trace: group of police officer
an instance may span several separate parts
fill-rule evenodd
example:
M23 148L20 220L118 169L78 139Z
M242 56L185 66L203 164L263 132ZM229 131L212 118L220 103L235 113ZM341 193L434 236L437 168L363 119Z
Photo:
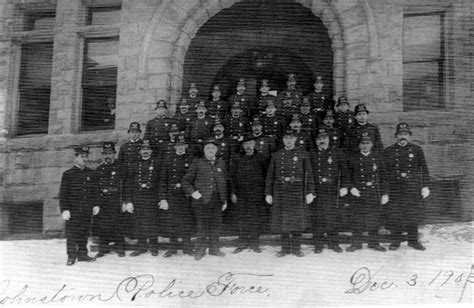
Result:
M121 146L117 158L114 142L103 142L103 163L94 170L86 166L89 149L86 145L75 148L74 166L63 174L60 190L60 207L66 226L68 266L80 261L93 261L114 249L120 257L125 256L124 236L137 239L136 249L129 256L137 256L150 251L153 256L158 255L158 237L169 237L169 245L164 257L174 256L179 249L198 260L206 254L224 256L218 245L223 212L231 201L237 214L239 229L239 244L234 253L249 249L260 253L259 240L269 210L272 232L281 235L281 250L277 254L278 258L289 254L301 256L301 235L309 226L313 232L314 253L321 253L325 244L335 252L342 252L338 237L341 227L341 212L349 207L351 215L352 244L347 249L348 253L362 248L363 232L368 232L368 247L380 251L387 251L378 241L378 230L381 225L389 226L391 233L389 250L397 250L404 238L401 233L407 232L408 245L419 250L425 249L418 239L418 225L422 219L423 199L429 196L429 174L422 149L410 142L411 131L407 123L398 123L395 133L397 143L384 149L377 126L368 122L369 111L364 104L359 104L351 111L346 97L340 97L336 105L325 91L321 76L316 78L315 91L305 96L296 89L296 76L290 73L286 90L275 96L270 93L269 80L262 80L259 97L246 94L245 79L239 79L235 93L226 100L222 100L219 85L214 86L211 100L200 100L198 88L192 83L187 97L182 98L174 117L168 117L166 101L161 100L156 103L156 117L147 122L143 140L140 124L132 121L128 129L129 140ZM91 226L92 213L94 233L100 238L98 255L89 257L86 245ZM193 235L197 238L194 246L191 241Z

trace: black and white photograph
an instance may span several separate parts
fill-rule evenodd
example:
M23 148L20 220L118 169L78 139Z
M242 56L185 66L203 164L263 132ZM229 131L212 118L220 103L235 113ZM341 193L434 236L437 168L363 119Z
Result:
M102 307L303 307L388 305L471 306L474 301L474 0L0 0L0 307Z

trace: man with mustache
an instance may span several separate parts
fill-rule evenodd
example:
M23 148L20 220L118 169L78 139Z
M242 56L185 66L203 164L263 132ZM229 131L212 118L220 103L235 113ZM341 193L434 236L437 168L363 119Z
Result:
M197 115L194 121L190 122L187 128L187 138L193 142L191 153L196 156L201 156L202 152L203 141L207 138L211 136L212 128L214 124L214 120L207 115L207 108L204 101L200 101L196 109L196 113Z
M391 227L392 235L390 250L397 250L402 240L402 231L408 232L408 246L418 250L425 250L425 248L419 241L418 226L423 218L424 211L422 200L427 198L430 194L429 185L429 174L423 151L420 147L410 142L412 134L408 124L405 122L397 124L395 136L398 141L386 149L383 154L387 169L387 174L390 192L390 202L388 206L388 218Z

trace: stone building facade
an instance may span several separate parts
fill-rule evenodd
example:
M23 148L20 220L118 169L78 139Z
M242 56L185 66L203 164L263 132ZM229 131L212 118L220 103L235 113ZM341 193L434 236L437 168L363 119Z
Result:
M474 171L473 102L474 2L467 0L309 0L246 1L227 0L69 0L0 0L0 236L15 233L17 223L24 228L34 225L47 235L62 232L64 226L59 212L58 199L59 184L62 172L73 164L72 146L86 143L93 146L92 163L99 163L100 143L106 141L124 142L130 121L144 123L154 116L153 108L157 100L163 98L170 103L170 112L174 112L176 104L191 82L195 82L206 96L215 82L223 82L230 94L233 76L226 75L226 67L239 72L239 59L258 55L280 57L279 74L288 73L295 64L296 74L305 71L301 82L310 89L314 75L322 75L335 98L346 94L352 106L363 102L369 106L371 121L379 125L385 145L394 142L393 132L397 121L407 121L413 128L415 142L424 147L432 177L433 196L426 205L441 216L447 213L456 219L471 220L473 211ZM98 87L115 101L115 123L110 128L84 123L87 95L92 97ZM31 93L44 94L39 103ZM109 48L94 50L97 43ZM98 63L88 63L93 57ZM250 78L259 79L256 72ZM307 24L298 23L303 18ZM249 73L240 67L242 73Z

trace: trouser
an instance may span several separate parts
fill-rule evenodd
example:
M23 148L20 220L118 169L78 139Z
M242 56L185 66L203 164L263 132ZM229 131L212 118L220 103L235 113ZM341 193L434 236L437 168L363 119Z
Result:
M182 244L181 249L184 251L189 251L192 249L191 242L191 238L188 236L184 237L182 237ZM175 251L179 249L180 247L179 243L178 242L178 237L170 237L170 241L169 248L170 250Z
M406 182L399 182L391 185L391 190L390 201L387 206L391 231L391 243L396 244L400 244L404 239L402 235L403 230L407 232L407 237L408 243L414 243L418 241L419 234L418 231L418 227L424 215L424 210L422 200L420 194L420 189L418 183Z
M281 236L281 241L282 251L286 253L296 252L300 252L301 248L301 236L302 234L298 232L299 233L282 233Z
M88 232L89 230L87 226L89 222L87 220L81 221L66 221L66 246L67 254L69 258L74 258L87 255L88 252L87 247Z
M367 230L368 234L368 245L374 245L379 244L378 233L378 229L380 225L379 220L380 214L378 209L354 209L353 234L352 241L354 245L361 245L363 241L362 233Z
M310 207L311 211L313 242L316 247L323 247L326 241L324 237L325 232L327 235L327 242L330 247L339 244L338 233L340 229L337 199L337 186L323 185L319 185L316 194L317 198Z
M219 198L218 193L214 191L208 203L203 203L202 198L199 200L193 200L193 205L196 212L197 244L199 250L205 251L208 245L210 250L219 250L219 244L218 244L220 232L222 217L221 211L222 207L222 203Z

